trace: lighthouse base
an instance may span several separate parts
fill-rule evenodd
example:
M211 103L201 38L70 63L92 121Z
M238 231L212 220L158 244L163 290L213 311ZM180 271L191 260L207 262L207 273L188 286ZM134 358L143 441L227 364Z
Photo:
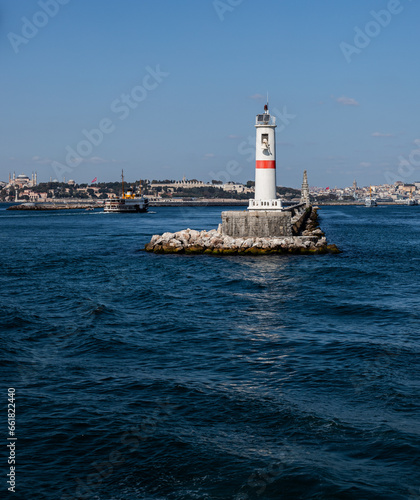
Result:
M251 237L268 238L285 237L292 236L292 215L290 211L274 211L270 209L265 211L260 209L247 212L237 211L230 211L222 212L222 221L221 230L222 234L235 238L247 238Z
M216 229L199 231L188 229L174 233L167 232L162 235L154 235L149 243L145 245L145 251L161 254L189 254L226 255L239 255L250 256L274 254L300 254L341 253L335 245L328 245L325 235L319 227L317 210L310 207L306 209L301 205L296 205L291 221L293 225L293 236L284 236L276 237L271 235L262 237L254 236L255 229L252 225L258 217L262 223L257 224L259 234L263 234L264 222L270 225L270 221L266 220L266 213L260 212L222 212L223 225ZM278 231L280 226L280 220L285 213L276 213L270 212L269 216L278 218L275 225L275 230ZM284 232L288 232L288 223L286 219L284 226ZM250 222L249 230L245 231L246 221ZM239 237L235 237L237 233L242 235ZM233 237L226 233L233 233Z
M284 209L284 208L280 199L258 200L260 199L250 199L249 202L248 210L268 210L272 211L273 210L277 210L279 211Z

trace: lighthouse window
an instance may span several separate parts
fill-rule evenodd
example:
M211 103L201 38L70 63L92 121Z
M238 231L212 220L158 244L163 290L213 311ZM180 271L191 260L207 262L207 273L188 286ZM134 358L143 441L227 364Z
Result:
M266 114L264 116L263 114L264 120L264 122L269 122L270 118L270 115Z
M264 120L264 115L260 114L262 115L257 115L257 119L259 122L263 122Z
M268 134L262 134L261 137L261 141L263 144L265 140L268 144Z

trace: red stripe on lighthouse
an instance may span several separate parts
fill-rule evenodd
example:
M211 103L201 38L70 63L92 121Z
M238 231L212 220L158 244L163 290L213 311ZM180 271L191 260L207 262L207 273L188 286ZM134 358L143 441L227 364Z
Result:
M276 161L274 160L256 160L256 169L276 169Z

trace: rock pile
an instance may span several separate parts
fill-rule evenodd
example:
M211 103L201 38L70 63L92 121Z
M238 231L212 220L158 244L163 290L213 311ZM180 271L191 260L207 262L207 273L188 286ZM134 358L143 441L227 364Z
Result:
M256 237L242 238L234 238L222 234L220 226L218 230L200 231L188 229L172 233L167 232L162 235L154 235L149 243L145 245L145 250L149 252L162 253L206 254L221 255L301 254L340 253L339 249L334 245L329 245L322 230L318 226L317 214L314 209L309 217L304 229L299 236L275 238L260 238Z
M281 238L234 238L223 235L216 230L204 231L197 231L189 229L173 233L165 233L161 235L154 235L151 240L145 247L145 251L159 253L171 253L233 255L251 254L253 255L279 253L297 254L338 253L339 251L335 245L328 245L325 237L320 235L302 236L297 236Z

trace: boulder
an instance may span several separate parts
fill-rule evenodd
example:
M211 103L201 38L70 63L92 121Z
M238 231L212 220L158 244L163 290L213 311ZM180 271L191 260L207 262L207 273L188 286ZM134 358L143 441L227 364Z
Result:
M190 238L190 233L186 230L177 232L174 234L175 238L182 242L183 244L187 244L189 242Z
M161 236L156 234L157 235L153 235L149 244L153 245L157 243L156 242L161 238Z
M325 237L323 237L319 239L318 240L315 245L317 246L315 247L320 247L326 245L327 243L327 241Z
M265 247L272 248L270 249L281 248L283 244L284 245L285 239L275 238L267 241L266 240Z
M249 248L253 246L254 242L254 238L246 238L241 245L241 248Z
M182 247L184 246L182 242L180 240L173 238L168 243L169 246L171 247L175 247L177 248Z
M236 239L232 237L225 235L223 237L222 235L223 241L223 245L227 247L231 247L236 244Z
M307 241L315 243L318 241L318 237L316 236L303 236L301 237L302 241L306 242Z
M173 233L167 232L165 232L161 237L161 239L162 243L166 243L174 237Z
M223 245L224 244L224 240L219 236L213 236L210 240L209 242L210 246L217 247L219 247Z
M198 238L200 234L200 232L196 230L189 230L190 240L191 241L192 241Z

